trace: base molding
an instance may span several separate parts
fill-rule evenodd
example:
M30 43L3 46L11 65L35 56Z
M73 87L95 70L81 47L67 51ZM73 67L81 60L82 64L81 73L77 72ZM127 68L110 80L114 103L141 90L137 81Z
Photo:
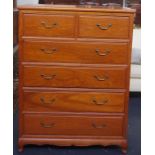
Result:
M127 139L94 139L90 138L90 139L70 138L39 138L19 138L19 142L18 140L19 146L19 152L22 152L25 145L29 144L40 145L47 145L64 146L82 146L80 147L96 145L106 146L115 145L120 146L123 154L126 154L127 152Z

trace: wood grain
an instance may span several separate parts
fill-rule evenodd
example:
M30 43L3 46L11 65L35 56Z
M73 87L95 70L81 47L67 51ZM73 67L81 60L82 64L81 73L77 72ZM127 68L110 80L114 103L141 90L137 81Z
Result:
M23 18L24 22L24 28L23 32L25 36L44 36L48 37L52 36L57 37L73 37L74 35L74 31L75 27L74 23L75 21L75 17L72 15L55 15L49 14L51 15L41 14L25 14Z
M34 135L32 134L39 135L52 135L77 135L94 136L98 135L103 136L122 136L122 132L123 118L121 117L87 117L89 116L85 117L80 116L80 117L75 116L69 117L70 116L66 116L60 117L62 116L42 115L34 115L30 114L32 115L24 115L24 134L29 135Z
M118 145L122 147L122 152L126 153L127 147L128 108L129 90L130 64L131 60L132 35L134 16L135 10L124 8L113 8L109 9L101 7L89 7L54 5L36 5L32 6L23 6L19 7L19 94L19 151L23 151L23 146L27 144L33 144L42 145L47 144L63 146L78 146L101 145L105 146L110 145Z
M110 43L100 42L83 42L65 41L59 41L47 40L49 41L43 40L29 40L25 39L23 45L23 61L28 62L49 62L56 63L54 62L65 63L72 63L93 64L126 64L128 61L127 48L128 50L128 43L118 43L114 42Z
M124 17L104 16L80 16L79 19L79 37L86 37L103 38L128 38L129 36L129 19L128 17ZM111 26L108 25L110 24ZM101 26L96 26L99 25Z
M23 82L24 86L39 87L56 87L67 88L65 87L72 88L125 88L126 68L124 67L120 67L114 68L116 67L110 68L106 67L102 68L94 68L74 67L67 67L37 66L23 66Z
M44 92L26 91L23 96L24 112L124 112L125 93L115 93L95 92L48 92Z

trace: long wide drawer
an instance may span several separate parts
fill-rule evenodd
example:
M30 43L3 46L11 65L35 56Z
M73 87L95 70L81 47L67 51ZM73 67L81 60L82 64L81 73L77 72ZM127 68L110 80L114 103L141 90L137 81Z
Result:
M24 86L45 87L59 87L66 88L64 87L73 88L125 88L126 80L126 68L124 67L112 67L114 68L106 67L101 68L97 67L93 68L79 67L71 67L41 66L24 66L23 71L23 80Z
M120 38L124 39L129 37L129 17L124 17L106 16L80 16L79 23L79 37L87 37L104 38Z
M30 114L28 115L24 115L24 134L27 135L32 135L30 134L39 135L73 135L96 136L122 136L123 134L123 117L119 116L115 117L109 117L89 116L62 116L42 115L38 115Z
M68 63L72 63L101 64L127 64L128 62L128 44L126 43L116 43L96 42L98 43L92 42L93 43L87 42L66 42L54 41L34 40L24 40L23 45L23 61L32 62L47 62Z
M24 91L23 98L24 111L33 112L96 112L124 112L125 94L123 93L115 93L95 92L75 92L55 91L51 92L33 91Z
M23 35L28 36L37 36L54 37L72 37L74 36L75 26L75 16L71 15L59 15L37 14L25 14L23 18Z

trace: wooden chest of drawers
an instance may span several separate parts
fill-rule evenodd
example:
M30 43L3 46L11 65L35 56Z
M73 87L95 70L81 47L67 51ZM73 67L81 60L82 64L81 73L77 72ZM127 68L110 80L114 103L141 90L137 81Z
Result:
M77 146L100 145L106 146L109 145L120 145L125 154L127 147L128 101L129 86L130 64L134 10L121 8L117 9L96 8L73 6L37 5L39 6L25 6L19 7L20 11L19 18L19 49L20 47L19 56L19 122L19 150L22 151L24 145L29 144L39 144L37 145L48 144L66 146L74 145Z

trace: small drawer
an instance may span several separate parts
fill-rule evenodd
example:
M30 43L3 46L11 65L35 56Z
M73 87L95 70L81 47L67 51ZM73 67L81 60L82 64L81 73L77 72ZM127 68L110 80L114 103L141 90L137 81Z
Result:
M126 80L126 68L124 67L112 67L114 68L108 67L100 67L102 68L96 67L90 67L92 68L84 67L71 67L41 66L24 66L23 74L24 72L23 78L24 86L45 87L76 88L125 88Z
M127 64L128 62L128 43L113 43L97 42L99 43L91 42L93 43L87 42L61 42L57 41L31 40L24 40L23 45L23 61L32 62L47 62L68 63L73 63L94 64Z
M125 94L123 93L115 93L95 92L67 92L60 91L52 92L32 91L25 91L23 95L24 111L29 112L96 112L124 112Z
M35 14L25 14L23 18L24 23L23 28L23 35L26 36L37 36L54 37L72 37L74 36L75 22L75 17L71 15L53 15Z
M79 23L79 37L87 37L104 38L120 38L124 39L129 37L129 17L124 17L106 16L80 16Z
M27 135L62 135L91 136L118 136L122 137L123 135L123 117L112 117L86 116L62 116L42 115L38 115L30 114L28 115L24 115L24 134Z

